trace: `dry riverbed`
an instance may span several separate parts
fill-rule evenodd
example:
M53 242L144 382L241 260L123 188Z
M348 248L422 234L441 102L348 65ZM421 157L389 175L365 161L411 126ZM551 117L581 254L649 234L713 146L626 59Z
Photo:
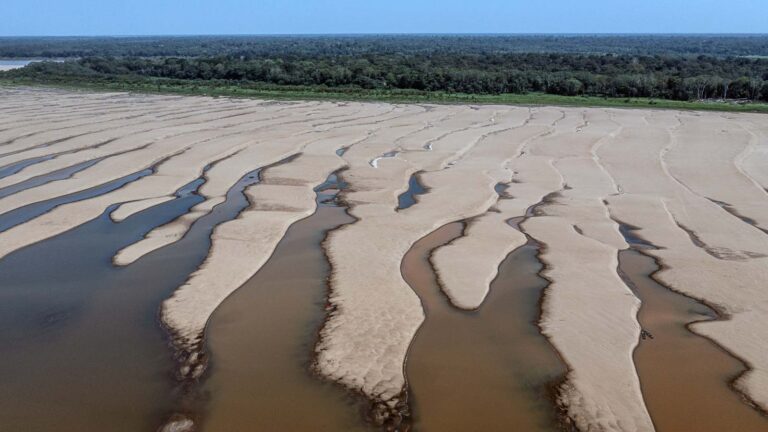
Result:
M297 102L2 88L0 94L0 321L0 354L0 429L19 430L244 430L255 425L303 430L372 429L441 431L454 430L503 430L527 424L526 430L677 431L686 426L716 430L731 424L742 432L768 429L768 115L551 107L400 105L377 103ZM46 410L68 388L79 397ZM129 383L128 391L108 404L110 389ZM87 377L84 359L99 372ZM729 416L712 416L720 406Z

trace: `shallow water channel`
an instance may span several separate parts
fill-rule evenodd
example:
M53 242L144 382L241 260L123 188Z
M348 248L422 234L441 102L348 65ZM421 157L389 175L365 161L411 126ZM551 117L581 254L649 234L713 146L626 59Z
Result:
M745 365L711 341L688 330L687 325L693 322L717 319L715 312L700 302L673 291L658 283L650 276L660 269L654 259L636 250L629 249L619 252L619 268L624 278L642 302L638 320L645 331L634 353L634 357L646 405L658 432L675 432L682 431L715 432L730 431L749 432L768 431L768 419L746 403L738 393L731 388L730 382L745 370Z
M203 262L210 246L210 234L215 226L236 216L248 203L241 190L259 180L256 170L243 177L227 194L227 200L194 224L188 234L177 242L151 253L127 267L112 266L112 259L117 251L139 240L153 228L172 221L203 200L194 190L202 184L201 178L177 190L176 198L115 223L108 215L118 206L108 207L98 218L57 236L14 252L0 261L0 430L38 432L113 431L117 432L154 431L174 412L188 412L196 409L183 394L186 390L175 378L175 366L167 339L158 319L159 305ZM13 211L0 216L0 228L16 225L65 203L111 191L111 182L82 195L33 204L34 212Z
M334 174L318 191L316 213L292 225L265 266L217 309L207 329L206 345L211 357L209 369L198 386L181 385L175 378L171 351L157 316L159 306L203 261L210 246L212 227L237 215L248 203L241 190L258 182L258 170L243 177L228 193L226 202L196 222L186 237L123 268L111 265L116 251L142 238L152 228L173 220L204 199L194 192L205 181L201 178L178 190L175 199L115 223L108 217L113 205L98 218L58 236L20 250L0 260L0 431L51 432L105 431L110 432L155 431L173 412L192 413L203 431L303 430L322 431L369 431L375 428L364 420L368 405L358 396L313 374L311 364L317 333L326 314L329 267L321 245L327 232L354 221L333 199L343 183ZM455 309L440 290L429 257L434 249L462 235L464 224L452 222L418 241L403 259L401 273L423 302L426 318L410 348L406 366L413 431L560 431L553 387L567 370L538 327L540 299L548 283L540 275L539 247L533 240L506 256L484 304L474 312ZM718 319L713 309L658 284L651 275L660 269L656 262L636 249L651 246L623 231L634 249L619 252L619 272L643 302L637 318L645 331L634 355L645 401L658 432L767 431L768 418L749 406L729 384L746 366L714 343L686 329L690 322ZM13 226L60 205L104 193L140 177L138 173L132 177L0 215L0 228Z
M540 332L536 324L539 318L539 302L547 281L538 275L541 268L535 243L530 243L515 250L503 261L486 300L477 311L464 311L453 307L438 286L429 258L432 250L460 236L463 230L462 223L453 223L444 226L417 242L405 256L402 266L403 276L420 297L425 308L426 318L410 347L406 368L410 392L414 431L554 431L560 429L551 387L566 371L556 352Z
M325 381L311 372L311 363L318 332L326 315L327 279L331 271L321 245L328 231L354 221L343 208L333 204L337 176L331 176L325 190L318 194L318 209L313 215L292 225L266 264L251 279L219 306L207 327L207 347L211 356L210 368L201 390L201 397L207 401L201 428L205 431L364 431L373 429L364 419L365 403L336 384Z
M152 227L172 220L197 202L199 197L192 195L150 209L116 224L108 217L109 209L96 219L58 236L18 251L0 260L0 411L0 430L33 432L134 431L153 431L168 412L173 411L175 386L171 356L157 319L158 306L204 258L208 247L206 238L190 238L125 268L112 267L111 260L117 250L139 239Z

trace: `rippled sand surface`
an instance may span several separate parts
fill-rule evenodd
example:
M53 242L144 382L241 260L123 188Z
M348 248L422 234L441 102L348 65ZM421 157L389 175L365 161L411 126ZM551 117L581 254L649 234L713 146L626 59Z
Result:
M426 316L421 300L401 274L402 259L415 243L446 224L462 221L467 226L458 238L433 250L430 264L452 308L474 310L488 300L502 261L531 238L540 245L541 276L547 280L537 324L569 369L555 396L568 422L583 430L655 430L632 355L642 337L637 315L642 303L618 272L619 252L630 247L619 227L630 226L634 235L653 246L644 252L662 266L654 276L660 285L706 303L719 313L717 319L691 324L692 337L704 337L746 366L729 386L749 409L768 409L768 172L768 118L760 114L542 107L398 105L379 103L295 102L1 88L0 117L0 258L9 259L26 247L49 240L108 214L113 224L193 194L197 198L187 211L119 244L110 265L129 268L201 230L200 225L213 224L206 257L156 308L170 339L180 381L204 378L208 360L204 336L207 322L219 305L263 268L292 225L317 211L315 188L336 172L348 186L338 194L354 222L329 231L322 247L331 267L326 318L320 327L312 367L317 375L370 399L374 420L391 425L408 421L406 362L410 344ZM421 191L400 205L416 174Z

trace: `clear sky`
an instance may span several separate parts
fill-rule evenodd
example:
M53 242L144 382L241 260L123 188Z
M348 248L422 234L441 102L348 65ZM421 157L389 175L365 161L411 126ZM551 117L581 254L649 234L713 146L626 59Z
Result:
M768 0L454 0L107 0L0 0L0 36L29 35L133 35L190 34L308 34L331 33L768 33Z

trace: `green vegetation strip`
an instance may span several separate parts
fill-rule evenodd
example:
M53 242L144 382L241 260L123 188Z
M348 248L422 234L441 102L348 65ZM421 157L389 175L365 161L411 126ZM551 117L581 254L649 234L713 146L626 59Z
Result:
M760 103L694 102L644 98L617 98L582 96L566 96L538 93L493 95L402 90L369 90L354 88L346 89L317 87L273 86L262 87L224 83L158 79L115 81L46 80L22 78L0 78L0 86L34 86L101 91L119 91L158 94L173 94L201 96L293 100L367 101L398 103L473 104L536 105L595 107L640 108L768 113L768 104Z

